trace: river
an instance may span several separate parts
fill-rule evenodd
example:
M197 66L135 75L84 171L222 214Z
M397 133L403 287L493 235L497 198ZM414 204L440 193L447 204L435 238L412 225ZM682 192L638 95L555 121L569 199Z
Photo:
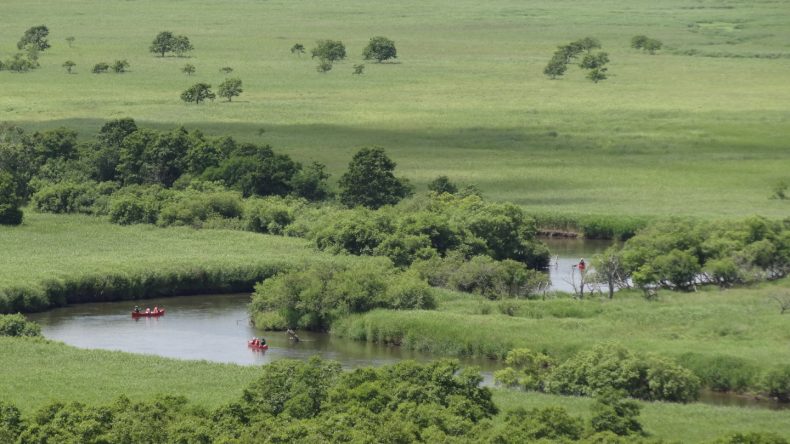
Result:
M250 294L188 296L137 301L143 307L165 306L167 312L163 317L132 319L130 313L135 301L80 304L28 315L29 319L39 323L45 337L81 348L114 350L173 358L253 365L265 364L282 358L305 359L314 355L338 361L345 368L385 365L408 359L426 362L437 359L437 356L405 350L401 348L339 338L326 334L301 331L297 333L302 340L294 343L283 332L262 332L250 325L247 309ZM610 242L563 239L547 241L558 261L550 270L552 288L562 291L571 275L571 268L582 256L586 259L608 247ZM773 402L726 394L704 392L701 400L709 404L776 408L781 406ZM493 371L502 368L503 363L483 358L461 358L461 365L480 367L486 386L493 383ZM253 336L265 337L271 347L267 352L256 351L247 347L246 341Z

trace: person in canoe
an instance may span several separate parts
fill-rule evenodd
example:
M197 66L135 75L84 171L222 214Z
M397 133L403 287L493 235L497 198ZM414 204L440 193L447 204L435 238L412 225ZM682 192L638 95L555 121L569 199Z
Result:
M141 309L140 309L139 305L135 305L134 310L135 313L140 313Z
M145 312L145 314L150 314L151 312L151 311L150 307L146 307Z
M155 314L158 313L160 309L159 308L158 306L155 306L153 310L154 315Z

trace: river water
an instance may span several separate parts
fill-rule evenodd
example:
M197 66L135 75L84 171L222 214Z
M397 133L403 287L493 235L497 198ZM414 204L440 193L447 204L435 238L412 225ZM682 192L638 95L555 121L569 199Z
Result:
M29 319L39 323L45 337L63 342L80 348L113 350L183 359L254 365L266 364L279 359L306 359L314 355L338 361L345 368L392 364L405 359L412 359L425 362L435 360L438 356L410 351L395 347L337 338L330 335L301 331L297 333L302 340L298 342L290 340L284 332L261 332L250 325L247 305L251 299L249 294L205 295L132 301L80 304L28 315ZM561 239L547 242L558 260L551 268L550 273L554 289L561 290L571 275L571 268L582 256L586 259L608 247L610 242ZM703 393L702 402L721 405L779 407L777 403L724 394ZM479 366L486 385L492 384L492 372L502 367L503 363L483 358L461 358L462 366ZM166 308L166 314L158 318L131 319L131 310L136 302L144 308L158 306ZM269 350L262 352L248 348L246 341L253 336L265 337L270 346Z

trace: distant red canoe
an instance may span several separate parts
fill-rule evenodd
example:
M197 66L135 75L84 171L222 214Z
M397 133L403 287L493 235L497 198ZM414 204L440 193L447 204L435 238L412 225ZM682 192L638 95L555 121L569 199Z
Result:
M248 341L248 346L256 350L265 350L269 349L268 344L261 345L259 344L255 344L251 341Z
M165 310L163 309L155 312L147 312L147 313L143 311L137 312L131 312L132 319L133 318L148 317L157 317L161 316L165 314Z

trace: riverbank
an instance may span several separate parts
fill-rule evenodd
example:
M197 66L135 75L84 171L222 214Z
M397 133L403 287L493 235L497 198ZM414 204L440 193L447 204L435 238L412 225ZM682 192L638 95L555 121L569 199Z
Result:
M27 414L55 400L65 402L76 401L91 404L109 403L122 394L135 401L148 400L157 394L180 395L202 407L215 408L239 398L241 391L260 375L261 367L214 363L203 361L187 361L119 352L79 349L49 340L0 337L0 400L13 403ZM698 403L688 404L639 402L642 408L640 420L654 437L685 442L701 442L711 440L731 431L771 431L790 437L790 423L784 420L786 412L749 408L712 406ZM586 398L554 396L494 388L494 400L501 412L518 407L528 408L555 406L565 407L572 414L588 416L593 399ZM504 419L501 413L495 421Z
M254 284L292 265L308 261L346 259L314 251L306 240L230 230L197 230L185 227L161 228L149 225L119 226L91 216L43 214L27 211L23 225L16 227L0 226L0 309L0 313L39 311L71 303L140 299L184 294L250 292Z
M561 361L600 342L616 342L635 352L652 353L673 358L699 376L704 385L716 390L758 392L762 390L765 374L776 367L790 365L790 350L786 348L787 315L781 315L778 304L770 297L790 290L790 278L752 288L723 290L708 288L695 293L661 292L657 301L645 301L637 291L620 291L613 300L597 297L580 300L564 297L530 301L526 300L489 301L478 296L446 291L440 293L437 310L405 312L378 310L341 319L333 325L332 334L351 339L392 344L423 352L461 356L477 355L500 359L511 349L523 347L546 352Z

